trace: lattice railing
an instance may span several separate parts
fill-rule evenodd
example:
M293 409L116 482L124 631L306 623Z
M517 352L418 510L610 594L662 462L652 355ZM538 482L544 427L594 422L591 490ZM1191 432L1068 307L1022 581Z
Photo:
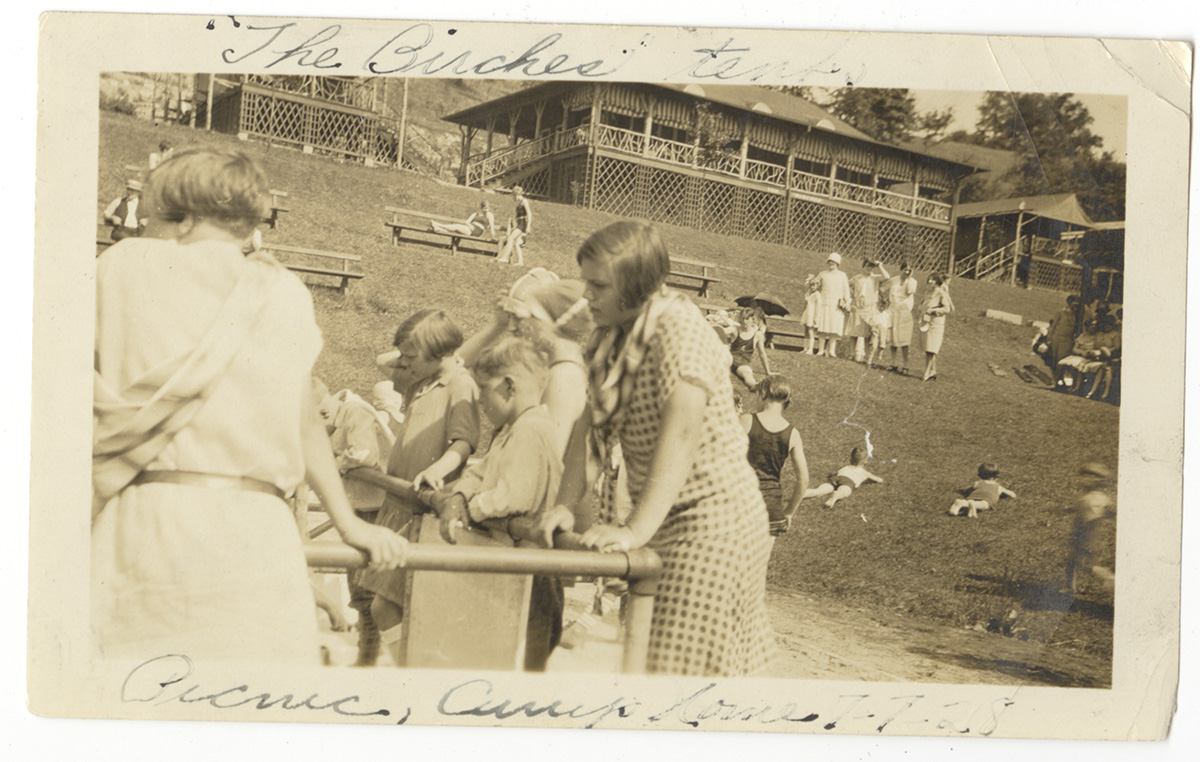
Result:
M910 237L906 258L915 269L945 272L949 248L949 231L942 230L909 223L903 223L909 229Z
M279 75L249 74L244 76L246 82L286 92L371 110L376 104L374 82L346 78L304 75Z
M712 170L737 177L740 172L741 160L739 156L720 151L700 151L697 160L697 165L705 169Z
M783 239L783 196L749 189L741 187L743 215L742 237L763 241L782 243Z
M728 235L739 235L740 222L737 208L736 187L725 183L705 181L702 188L703 207L702 228L712 232Z
M599 210L625 216L636 215L635 206L637 198L638 165L632 162L622 161L601 156L596 161L594 185L593 207Z
M682 143L661 138L651 135L648 146L648 156L666 162L689 166L695 162L696 152L695 145L688 143Z
M926 199L917 198L913 205L913 216L919 217L924 219L948 222L950 218L950 205L944 203Z
M597 141L600 146L627 153L642 155L645 141L644 134L607 125L602 124L597 127Z
M555 145L554 136L550 135L536 140L524 142L487 155L482 158L468 161L466 172L467 184L470 185L484 182L551 153Z
M746 160L746 178L757 181L782 186L786 184L786 169L781 165L753 160Z
M394 133L387 121L378 116L357 114L261 92L243 90L238 125L239 132L281 143L306 147L317 153L358 160L369 159L382 162L395 161L395 142Z
M1028 285L1033 288L1073 293L1080 293L1082 281L1082 268L1077 265L1064 263L1058 260L1040 257L1031 257L1028 279Z
M803 172L796 170L792 170L792 189L813 195L826 196L831 196L831 178L819 176Z
M685 175L667 170L643 166L643 174L646 185L642 188L644 200L642 207L641 216L657 221L673 224L687 224L688 184L689 178Z

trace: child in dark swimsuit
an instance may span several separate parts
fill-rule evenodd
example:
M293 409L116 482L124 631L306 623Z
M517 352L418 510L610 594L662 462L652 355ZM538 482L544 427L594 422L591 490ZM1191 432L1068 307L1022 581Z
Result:
M760 382L756 389L761 408L759 413L740 417L749 437L748 458L759 479L759 485L767 505L770 533L773 537L788 531L793 517L806 490L809 478L800 435L782 414L790 402L790 386L781 375L769 375ZM784 465L790 461L795 471L796 482L786 508L783 502L780 478Z

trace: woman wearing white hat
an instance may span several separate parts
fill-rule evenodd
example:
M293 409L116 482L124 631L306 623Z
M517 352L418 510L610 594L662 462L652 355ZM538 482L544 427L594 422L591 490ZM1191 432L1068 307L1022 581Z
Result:
M821 355L836 356L838 339L844 334L846 313L851 303L851 296L848 279L845 273L840 270L841 256L837 253L831 253L826 261L827 269L817 274L821 298L817 316L817 329L821 344L817 354Z

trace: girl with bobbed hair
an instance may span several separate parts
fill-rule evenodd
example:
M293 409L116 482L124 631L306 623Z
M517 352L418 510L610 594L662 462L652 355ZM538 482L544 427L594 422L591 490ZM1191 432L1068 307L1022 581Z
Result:
M596 329L587 345L590 440L599 463L607 470L599 522L583 531L582 542L601 551L619 551L648 546L658 553L664 564L651 627L647 670L658 673L734 676L759 672L774 650L765 601L765 576L770 547L766 509L747 455L747 440L734 407L727 350L692 301L664 287L670 257L656 228L640 222L617 222L598 231L587 239L576 255ZM548 532L574 527L572 508L583 495L585 458L568 453L559 505L543 522ZM616 492L611 453L620 444L633 508L623 526L616 523Z
M98 257L93 451L92 626L102 658L142 659L176 652L197 659L291 660L316 662L319 656L311 591L300 536L285 499L304 480L315 490L345 542L368 552L375 566L396 567L405 553L405 540L356 516L348 502L312 390L311 371L322 344L308 290L295 275L262 254L243 255L241 245L259 219L267 181L253 161L239 151L197 148L168 158L150 176L147 197L153 237L128 238Z

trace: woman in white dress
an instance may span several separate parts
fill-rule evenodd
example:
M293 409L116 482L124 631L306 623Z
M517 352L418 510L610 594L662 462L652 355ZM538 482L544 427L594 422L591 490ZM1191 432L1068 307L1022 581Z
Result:
M240 151L194 148L163 162L150 176L147 200L153 238L132 238L112 246L98 258L93 460L92 626L102 658L138 660L173 653L195 658L318 661L314 605L299 533L285 498L303 480L315 489L346 543L367 551L375 564L394 568L402 561L406 542L401 537L356 517L345 495L324 427L311 396L311 368L322 346L309 293L298 278L259 251L245 257L241 247L259 219L268 185L257 165Z
M848 279L845 273L840 270L841 256L837 253L831 253L827 259L826 269L817 274L821 299L817 314L817 330L821 346L816 355L836 356L838 339L844 334L846 316L851 304L851 296Z

